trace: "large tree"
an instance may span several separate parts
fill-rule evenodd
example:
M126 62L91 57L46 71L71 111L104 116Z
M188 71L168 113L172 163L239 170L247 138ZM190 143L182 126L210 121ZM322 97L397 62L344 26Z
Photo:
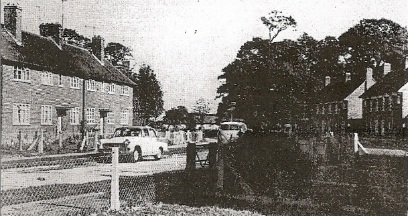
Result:
M188 111L186 107L182 106L178 106L178 107L170 109L165 112L164 122L167 124L176 126L177 125L185 124L189 128L194 128L195 126L195 122L193 117Z
M193 108L193 112L198 115L199 119L199 122L202 126L204 123L204 119L205 117L209 112L210 111L209 102L203 98L199 98L196 102L196 103Z
M147 123L152 118L156 118L164 112L163 105L163 94L160 83L159 83L154 72L149 65L142 65L138 73L134 74L130 78L136 83L136 87L134 87L134 109L138 117L142 119L143 123Z
M109 42L111 43L108 43L104 51L105 51L105 55L108 56L108 57L114 66L119 66L117 65L128 57L132 57L131 51L133 51L130 48L123 45L119 43L113 42Z
M288 16L282 15L281 11L274 10L269 13L269 17L261 17L261 19L264 25L268 27L269 33L269 39L271 43L279 34L281 32L285 30L290 27L296 27L297 24L295 20L292 16Z
M408 43L408 33L406 28L390 20L384 19L364 19L344 33L339 38L339 42L343 48L343 55L346 62L348 70L355 72L355 76L359 77L364 76L364 69L372 64L380 64L383 62L391 63L393 68L402 67L402 60L404 57L404 49Z

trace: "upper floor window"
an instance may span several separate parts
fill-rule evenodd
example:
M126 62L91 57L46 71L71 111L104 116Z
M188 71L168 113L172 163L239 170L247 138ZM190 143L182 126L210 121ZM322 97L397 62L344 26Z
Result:
M319 109L319 105L316 105L316 114L319 114L320 110Z
M13 104L13 125L29 125L30 123L30 105L28 104Z
M52 125L52 106L50 105L45 105L41 106L41 125Z
M369 111L372 112L373 110L373 101L371 98L369 101Z
M70 117L70 124L73 125L77 125L81 122L79 122L80 116L80 109L79 107L75 107L71 109L69 113L70 114L69 119Z
M95 108L87 108L86 111L86 120L88 124L95 124L96 122L95 112Z
M50 72L46 71L42 71L41 74L41 84L48 85L53 85L53 74Z
M14 76L14 80L29 82L30 80L30 69L21 67L19 66L14 66L13 70Z
M102 81L100 84L101 93L102 92L106 91L105 90L105 83Z
M402 100L401 94L397 94L396 100L396 104L401 104Z
M343 101L343 109L347 109L347 101Z
M110 83L108 87L108 93L111 94L115 94L115 84L114 83Z
M121 95L129 95L129 87L124 85L122 85L121 88Z
M71 77L70 80L70 87L73 88L77 89L81 88L79 86L80 81L79 77Z
M121 124L127 125L128 123L128 111L127 109L123 109L121 112L120 121Z
M374 99L374 110L377 111L379 110L379 106L377 105L379 105L378 100L379 99Z
M383 97L380 99L381 111L385 111L385 98Z
M86 80L86 89L90 91L96 91L96 84L95 80Z
M58 77L58 86L63 86L63 75L59 74Z
M325 114L325 106L326 105L322 104L322 114Z

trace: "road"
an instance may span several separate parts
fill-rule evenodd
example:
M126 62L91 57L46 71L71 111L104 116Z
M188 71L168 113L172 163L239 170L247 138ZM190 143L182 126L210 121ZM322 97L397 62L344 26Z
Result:
M37 186L57 184L79 184L107 180L111 178L112 165L109 163L92 163L78 166L66 164L51 166L45 166L25 168L18 168L2 170L1 175L1 191L13 189L26 188L32 186ZM186 154L174 154L157 161L147 158L145 160L135 163L119 163L118 167L120 176L134 176L149 175L162 172L180 170L185 169L186 163Z

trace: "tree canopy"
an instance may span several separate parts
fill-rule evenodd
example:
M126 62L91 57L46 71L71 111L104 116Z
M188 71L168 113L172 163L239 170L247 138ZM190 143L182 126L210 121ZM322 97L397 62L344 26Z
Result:
M290 27L295 27L297 26L297 22L295 20L292 16L288 16L282 15L281 11L274 10L269 13L269 17L261 17L261 19L264 25L268 27L269 33L269 39L271 43L279 34L281 32L285 30Z
M135 111L140 118L146 123L148 122L151 117L156 118L163 113L163 93L159 82L156 77L156 75L149 65L142 65L138 73L132 75L131 78L136 84L136 87L134 87L134 105Z
M335 80L343 81L346 72L353 72L352 78L358 78L365 76L365 67L369 66L370 60L374 58L378 62L385 61L397 66L401 64L403 55L403 47L407 45L407 30L399 25L388 20L380 20L364 20L337 38L329 36L319 41L305 33L296 40L285 40L273 43L274 35L268 40L256 38L243 44L237 54L236 58L222 70L223 74L217 78L224 81L217 91L218 97L223 99L218 107L217 115L220 119L227 118L232 114L237 118L244 119L250 127L261 127L265 125L271 126L275 125L295 122L310 117L307 107L313 100L317 93L323 86L324 76L331 76ZM280 25L270 24L274 22L282 22L281 26L287 24L288 20L267 18L262 17L264 25L269 25L276 29ZM231 104L235 104L233 110ZM271 17L276 16L273 12Z
M165 112L164 122L170 125L179 125L183 124L187 125L188 128L194 128L195 126L195 122L192 116L188 111L186 107L182 106L178 106L178 107L170 109Z
M194 112L198 115L199 119L199 123L202 125L204 122L204 118L209 112L210 111L209 102L207 101L203 98L199 98L196 102L196 103L193 108L193 112Z
M133 51L130 48L123 45L119 43L113 42L109 42L111 43L108 43L104 51L105 51L105 55L108 56L108 57L114 66L117 66L118 64L119 63L126 59L126 57L132 57L131 51Z

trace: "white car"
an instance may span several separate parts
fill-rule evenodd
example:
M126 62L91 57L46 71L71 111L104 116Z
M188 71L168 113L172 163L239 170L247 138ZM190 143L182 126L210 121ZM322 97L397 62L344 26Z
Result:
M218 133L218 141L220 144L224 144L235 141L238 139L241 134L245 133L248 129L246 124L242 122L222 122L220 125Z
M120 146L119 151L121 156L126 156L134 162L136 162L142 159L142 157L149 156L154 156L155 159L160 160L162 156L163 152L168 151L168 147L167 143L158 141L158 139L156 130L148 126L129 126L125 127L117 128L114 133L112 138L106 139L101 139L100 142L99 151L103 153L111 152L111 148L114 146Z

